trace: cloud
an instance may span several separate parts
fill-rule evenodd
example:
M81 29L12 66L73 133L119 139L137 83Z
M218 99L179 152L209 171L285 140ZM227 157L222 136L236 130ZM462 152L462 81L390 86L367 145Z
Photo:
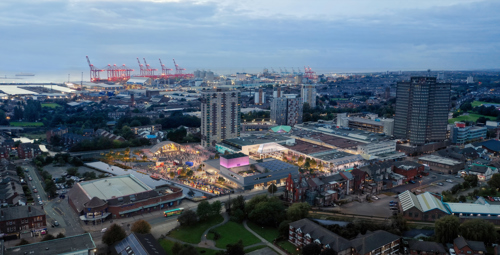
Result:
M166 65L173 67L169 59L176 58L180 65L191 70L195 68L225 71L235 70L259 71L264 67L302 67L306 64L320 71L359 70L456 69L499 68L500 17L495 13L500 7L500 3L495 1L445 0L397 1L373 1L367 0L345 1L320 0L312 1L280 0L243 0L237 1L221 0L163 1L159 0L125 1L75 1L35 1L21 0L0 3L0 53L3 57L0 61L0 71L49 70L73 69L87 71L85 55L89 55L96 66L105 66L109 64L124 64L136 68L136 57L146 57L154 66L159 67L157 59L161 58Z

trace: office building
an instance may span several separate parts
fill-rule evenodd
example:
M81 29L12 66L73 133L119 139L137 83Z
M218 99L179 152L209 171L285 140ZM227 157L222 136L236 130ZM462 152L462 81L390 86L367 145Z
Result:
M201 133L202 137L201 142L202 146L213 146L225 139L239 137L240 133L241 112L240 91L234 90L226 90L218 89L216 90L202 92L201 105Z
M304 84L303 86L302 84L301 94L301 98L302 96L303 103L308 103L311 108L315 108L316 106L316 85L312 84Z
M410 146L420 146L434 142L443 142L446 138L450 100L450 94L451 84L447 83L437 83L435 77L412 77L409 82L398 82L397 85L396 113L394 127L394 135L396 138L409 140Z
M466 82L468 83L466 84L470 84L474 83L474 79L473 76L468 76Z
M487 127L471 126L466 126L466 124L462 122L455 122L455 124L451 129L450 136L450 140L451 140L453 144L463 144L467 142L477 141L478 140L485 139L487 134Z
M303 103L301 98L295 95L291 94L287 94L282 97L276 97L272 99L271 104L271 111L270 115L272 124L293 126L302 123L303 107Z

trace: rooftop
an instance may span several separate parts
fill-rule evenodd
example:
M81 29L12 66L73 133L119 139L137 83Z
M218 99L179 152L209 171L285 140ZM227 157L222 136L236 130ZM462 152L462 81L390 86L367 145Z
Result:
M425 155L427 156L420 157L419 160L434 162L447 165L452 165L450 166L461 164L462 162L448 158L435 155Z
M45 212L41 209L37 207L33 206L16 206L14 207L10 207L2 208L0 209L2 217L2 221L19 219L22 218L32 217L36 216L45 215ZM31 212L29 212L29 209L31 209Z
M295 140L295 145L283 145L289 149L293 150L306 155L327 151L331 151L333 149L323 146L304 141L300 140Z
M221 143L226 144L240 148L243 146L273 142L281 143L286 141L292 139L292 138L286 136L274 134L268 134L264 135L252 135L244 137L233 138L231 139L226 139Z
M466 214L476 214L474 215L475 217L478 213L484 216L491 215L500 215L500 205L481 204L473 203L444 203L447 208L453 213L458 214L462 213L466 215L463 216L470 216Z
M267 169L272 172L276 171L280 171L294 166L292 165L279 160L270 160L265 162L257 163L256 165L263 168Z
M131 174L127 175L123 175L110 177L102 179L95 180L84 182L79 183L84 191L87 193L89 198L96 197L107 200L114 197L118 197L125 196L147 191L152 190L151 188L136 178Z
M244 157L248 157L248 156L242 153L238 152L238 153L229 154L225 155L220 155L220 157L227 159L231 159Z
M123 255L128 255L132 254L139 255L155 254L160 255L166 255L165 251L151 234L142 234L132 233L123 240L116 244L114 248L118 254Z
M75 254L79 251L86 251L91 250L97 248L90 234L86 233L84 234L78 235L46 241L30 244L8 248L7 248L4 255L15 255L19 254L22 255L26 254L39 255L47 255L70 254Z

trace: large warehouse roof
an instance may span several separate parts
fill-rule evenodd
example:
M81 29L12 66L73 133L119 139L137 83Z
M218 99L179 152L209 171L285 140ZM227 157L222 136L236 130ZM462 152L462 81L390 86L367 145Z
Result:
M130 195L150 190L152 190L151 188L136 178L131 174L127 175L122 175L80 183L81 186L85 191L88 194L89 198L96 197L107 200L114 197L118 197Z
M449 208L452 213L459 214L461 213L465 215L463 216L469 216L466 214L476 214L473 216L477 216L477 214L480 214L484 216L489 215L487 214L494 215L500 215L500 205L481 204L471 203L445 203L445 205Z

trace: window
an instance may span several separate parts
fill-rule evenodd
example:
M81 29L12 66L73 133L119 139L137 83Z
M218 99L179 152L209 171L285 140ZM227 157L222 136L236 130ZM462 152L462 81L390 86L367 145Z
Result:
M413 217L413 213L411 212L409 212L409 217Z
M471 254L472 252L471 251L467 251L467 254Z

